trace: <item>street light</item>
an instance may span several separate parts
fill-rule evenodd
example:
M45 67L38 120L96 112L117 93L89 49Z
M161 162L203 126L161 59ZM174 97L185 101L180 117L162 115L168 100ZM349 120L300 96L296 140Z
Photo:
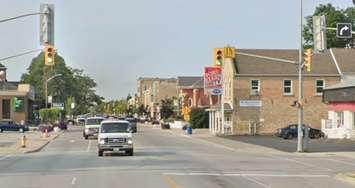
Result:
M53 79L59 77L63 75L61 74L58 74L54 75L46 80L45 83L45 106L47 109L48 105L48 82Z

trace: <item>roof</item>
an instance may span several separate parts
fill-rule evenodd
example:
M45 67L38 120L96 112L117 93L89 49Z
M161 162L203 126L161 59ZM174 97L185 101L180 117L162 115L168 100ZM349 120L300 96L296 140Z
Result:
M178 80L178 84L177 84L179 88L203 88L204 86L204 80L202 76L181 76L177 78Z
M355 87L355 78L345 78L345 79L341 81L341 82L330 86L325 88L324 90L328 90L337 89L346 88Z
M123 120L111 119L107 119L103 121L102 120L101 124L106 123L129 123L129 121Z
M298 62L299 55L298 50L294 49L239 49L237 53L236 70L237 68L237 75L255 75L259 76L274 75L287 75L298 76L298 68L297 64L290 63L273 60L265 59L243 55L238 53L239 52L274 58L283 59L291 61ZM310 72L304 71L304 75L312 76L316 75L329 76L340 76L339 72L331 54L330 50L326 50L322 53L318 53L314 54L313 59L312 67ZM336 59L342 72L348 71L355 72L354 59L355 61L355 49L339 49L332 49L334 56Z
M17 92L18 88L19 82L0 82L0 90L16 90Z

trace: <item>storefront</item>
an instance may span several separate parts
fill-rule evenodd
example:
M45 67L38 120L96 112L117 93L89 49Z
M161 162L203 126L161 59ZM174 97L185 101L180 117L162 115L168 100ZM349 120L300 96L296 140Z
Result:
M342 139L344 138L351 139L355 139L355 79L349 79L351 80L346 80L336 85L326 88L323 92L323 100L328 106L328 119L322 120L322 130L328 138Z

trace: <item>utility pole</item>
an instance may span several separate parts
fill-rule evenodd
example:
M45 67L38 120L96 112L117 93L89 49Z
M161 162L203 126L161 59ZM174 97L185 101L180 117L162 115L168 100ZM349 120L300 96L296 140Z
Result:
M45 104L47 109L48 105L48 82L53 79L57 77L62 76L62 74L58 74L54 75L51 77L47 79L47 77L46 79L47 75L46 73L45 80L46 78L45 83Z
M299 79L298 77L299 84L298 104L302 104L303 98L303 81L302 76L303 56L303 11L303 0L300 0L300 43L299 52L298 72ZM303 105L298 105L298 137L297 148L297 152L303 152L303 134L302 130L303 118Z

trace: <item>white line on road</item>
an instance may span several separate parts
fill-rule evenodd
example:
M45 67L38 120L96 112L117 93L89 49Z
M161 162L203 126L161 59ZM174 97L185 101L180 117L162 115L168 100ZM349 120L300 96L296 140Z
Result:
M321 166L318 166L304 162L294 159L281 157L273 157L273 158L289 161L291 161L305 166L308 167L315 169L324 169L328 171L333 171L332 169Z
M326 158L326 159L323 160L327 160L339 163L352 166L355 166L355 164L353 163L340 160Z
M256 179L251 177L252 176L241 176L244 178L261 186L265 188L270 188L271 186L264 183Z
M85 151L89 152L91 147L91 141L90 139L88 143L87 150Z
M0 157L0 161L5 159L11 156L9 155L5 155L7 156Z
M76 183L76 177L73 177L72 181L71 182L72 185L75 185Z
M239 173L205 173L201 172L193 173L186 173L172 172L170 173L162 173L165 175L185 176L224 176L247 177L285 177L287 178L292 177L311 178L321 178L330 177L330 175L322 174L269 174L271 173L265 174L259 174L251 173L253 174Z

